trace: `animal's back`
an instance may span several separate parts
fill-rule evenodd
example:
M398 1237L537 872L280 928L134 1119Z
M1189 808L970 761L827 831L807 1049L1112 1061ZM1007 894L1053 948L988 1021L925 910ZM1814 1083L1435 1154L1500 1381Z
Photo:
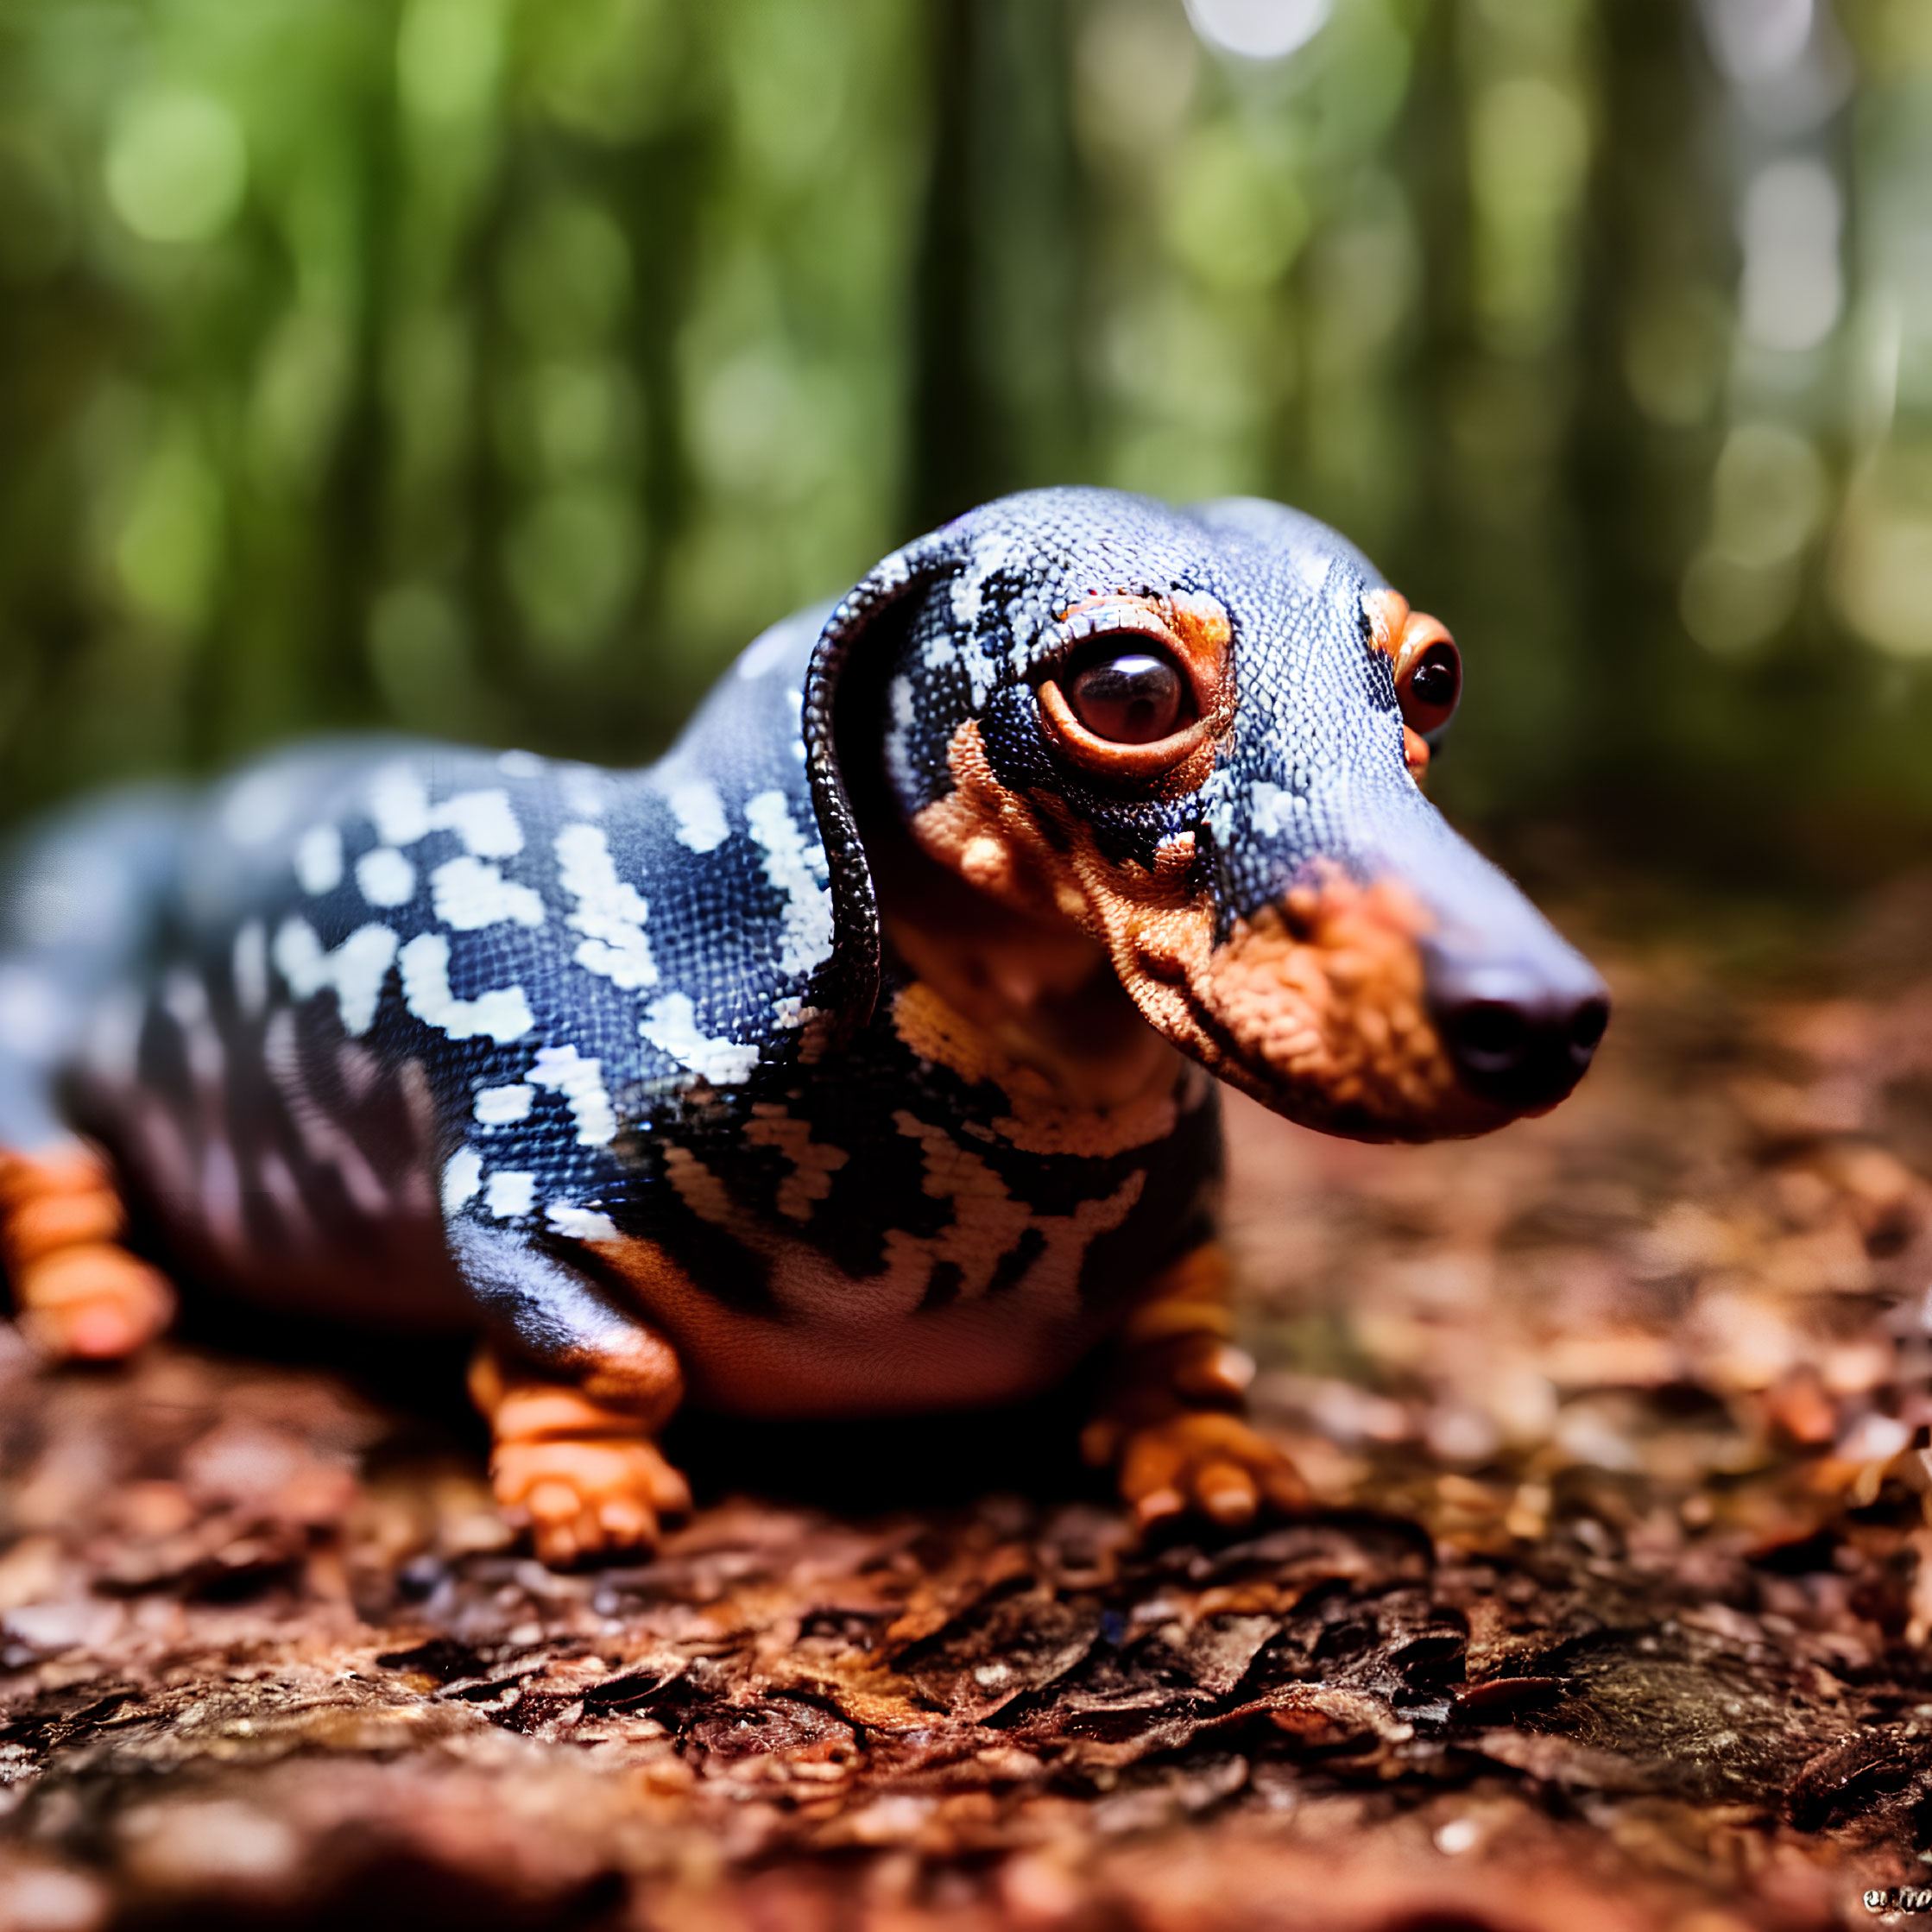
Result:
M0 1133L28 1149L55 1133L54 1087L71 1121L111 1149L131 1195L173 1251L234 1287L336 1312L414 1321L461 1313L440 1222L466 1190L499 1222L567 1223L581 1196L609 1190L619 1104L635 1111L706 1083L725 1083L786 1046L805 981L830 948L822 867L795 742L799 679L817 626L808 616L762 638L660 767L638 773L395 739L330 740L273 752L203 794L151 789L64 814L23 841L5 897L14 909L0 970L0 1030L10 1011L28 1051L0 1060Z

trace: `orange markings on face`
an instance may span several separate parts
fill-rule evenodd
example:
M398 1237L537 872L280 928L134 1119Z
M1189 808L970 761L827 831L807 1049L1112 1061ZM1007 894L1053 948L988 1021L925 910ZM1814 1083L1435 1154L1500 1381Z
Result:
M1405 626L1411 614L1406 599L1392 589L1384 587L1366 591L1361 601L1370 620L1372 646L1394 660L1398 658Z
M1196 991L1201 1003L1233 1049L1216 1072L1293 1117L1367 1138L1434 1137L1496 1125L1500 1116L1468 1098L1427 1013L1421 946L1429 923L1421 905L1405 889L1386 880L1365 887L1331 868L1295 887L1280 906L1266 906L1218 948Z
M1365 1138L1417 1139L1483 1131L1507 1116L1470 1097L1460 1085L1425 1008L1421 940L1428 921L1417 900L1391 882L1361 887L1334 868L1304 880L1280 907L1266 906L1217 946L1210 897L1193 879L1194 841L1189 834L1165 842L1150 869L1103 857L1089 827L1051 795L1032 799L1004 786L993 772L974 721L956 733L950 756L956 789L914 818L914 836L930 856L952 866L975 840L996 842L1007 857L1000 874L1014 905L1059 912L1104 944L1120 982L1152 1026L1215 1074L1291 1118Z
M1155 742L1131 745L1101 737L1081 722L1062 689L1060 670L1051 672L1037 687L1042 717L1050 735L1071 758L1095 775L1129 785L1159 780L1158 792L1169 793L1197 786L1212 766L1214 743L1233 721L1234 693L1229 651L1231 624L1224 608L1204 593L1183 591L1159 597L1121 591L1088 599L1069 608L1059 620L1070 653L1092 638L1130 650L1137 641L1173 660L1189 685L1192 715L1180 729Z

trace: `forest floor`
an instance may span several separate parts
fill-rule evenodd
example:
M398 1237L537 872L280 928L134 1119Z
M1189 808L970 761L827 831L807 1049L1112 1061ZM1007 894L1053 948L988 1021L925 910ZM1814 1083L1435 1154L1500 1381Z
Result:
M490 1509L455 1357L344 1352L319 1373L286 1339L172 1342L123 1372L42 1376L9 1333L0 1344L0 1929L44 1932L174 1926L752 1929L975 1927L1615 1932L1904 1923L1888 1889L1932 1884L1932 881L1883 893L1826 943L1789 920L1577 915L1619 1003L1601 1061L1572 1103L1488 1140L1404 1151L1328 1142L1233 1103L1231 1210L1260 1417L1293 1448L1320 1500L1309 1519L1140 1550L1072 1458L1077 1399L966 1421L792 1432L687 1424L678 1445L704 1506L650 1564L553 1575L507 1541Z

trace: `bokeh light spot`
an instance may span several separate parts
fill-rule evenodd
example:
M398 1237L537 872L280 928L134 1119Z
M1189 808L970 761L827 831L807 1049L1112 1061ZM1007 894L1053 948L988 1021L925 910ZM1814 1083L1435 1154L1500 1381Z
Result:
M240 125L224 104L205 93L174 90L138 96L117 119L106 156L105 185L114 211L133 232L147 241L184 243L211 239L228 225L240 206L247 180L247 150Z
M1921 443L1891 448L1854 481L1848 497L1834 559L1832 586L1834 602L1846 621L1867 641L1891 656L1912 660L1932 660L1932 446Z
M1741 287L1742 324L1746 336L1764 347L1789 351L1805 351L1820 344L1837 324L1844 302L1839 248L1843 207L1837 185L1822 162L1807 157L1777 161L1761 169L1746 191L1739 226L1745 257Z
M1540 349L1559 321L1569 277L1569 254L1563 240L1582 190L1590 150L1589 123L1574 91L1543 76L1512 76L1483 87L1473 104L1470 123L1470 179L1476 218L1476 295L1479 315L1494 347L1519 350Z
M1201 62L1198 43L1178 16L1165 9L1094 10L1085 23L1076 46L1075 110L1083 142L1091 149L1127 165L1157 163L1184 123L1197 82Z
M1748 566L1765 568L1792 557L1815 532L1829 504L1830 487L1822 464L1809 439L1788 428L1768 423L1746 423L1731 432L1720 457L1714 477L1714 546L1726 555Z
M389 710L407 724L432 726L448 717L470 684L471 672L463 617L446 593L431 583L412 582L388 589L376 599L369 621L369 649L371 667Z
M1230 291L1266 287L1279 279L1307 237L1310 221L1303 195L1285 167L1256 150L1234 125L1205 128L1188 142L1171 178L1165 226L1169 248L1207 287Z
M1792 613L1797 585L1796 571L1788 562L1764 567L1743 562L1714 549L1706 549L1694 558L1685 573L1680 597L1680 614L1693 639L1715 656L1732 657L1746 653L1771 638Z
M559 123L598 140L615 142L635 138L646 131L671 99L682 63L679 20L664 0L545 0L541 9L526 9L517 22L520 50L527 58L537 92Z
M563 360L542 363L528 376L526 400L532 453L545 472L558 477L620 465L628 458L637 444L641 400L628 370L615 361Z
M622 231L604 209L587 199L559 195L541 204L520 226L511 242L503 266L503 294L511 318L527 339L559 349L595 344L609 331L628 299L632 270L630 249Z
M1203 41L1220 50L1252 60L1274 60L1285 58L1304 46L1325 24L1330 11L1330 0L1185 0L1188 16Z
M820 477L828 444L826 427L799 371L788 357L754 351L734 357L709 375L698 388L692 419L695 456L708 480L726 493L773 502L794 501Z
M425 121L454 123L485 111L494 93L502 61L502 19L497 0L413 0L401 22L397 44L397 76L402 99L411 111Z
M1814 28L1815 0L1704 0L1702 10L1714 54L1729 79L1742 85L1758 83L1785 72L1804 54Z

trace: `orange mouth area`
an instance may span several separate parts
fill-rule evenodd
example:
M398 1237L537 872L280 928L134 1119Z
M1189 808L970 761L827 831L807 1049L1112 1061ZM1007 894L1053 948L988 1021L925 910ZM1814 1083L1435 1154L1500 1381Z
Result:
M1278 906L1265 906L1217 944L1211 898L1194 880L1194 837L1185 833L1162 844L1150 868L1103 856L1090 828L1051 799L1018 793L999 782L972 722L957 734L950 759L957 789L917 817L912 828L920 847L995 900L1036 913L1056 913L1102 943L1121 986L1152 1028L1216 1075L1292 1120L1365 1139L1418 1140L1487 1131L1512 1116L1463 1089L1427 1010L1423 952L1429 917L1414 896L1391 881L1361 886L1334 866L1314 868Z
M1428 918L1412 893L1388 881L1361 886L1332 867L1296 886L1280 906L1264 906L1213 952L1189 990L1218 1037L1214 1071L1271 1107L1305 1123L1361 1138L1414 1140L1482 1131L1506 1117L1464 1090L1427 1010L1422 940Z

